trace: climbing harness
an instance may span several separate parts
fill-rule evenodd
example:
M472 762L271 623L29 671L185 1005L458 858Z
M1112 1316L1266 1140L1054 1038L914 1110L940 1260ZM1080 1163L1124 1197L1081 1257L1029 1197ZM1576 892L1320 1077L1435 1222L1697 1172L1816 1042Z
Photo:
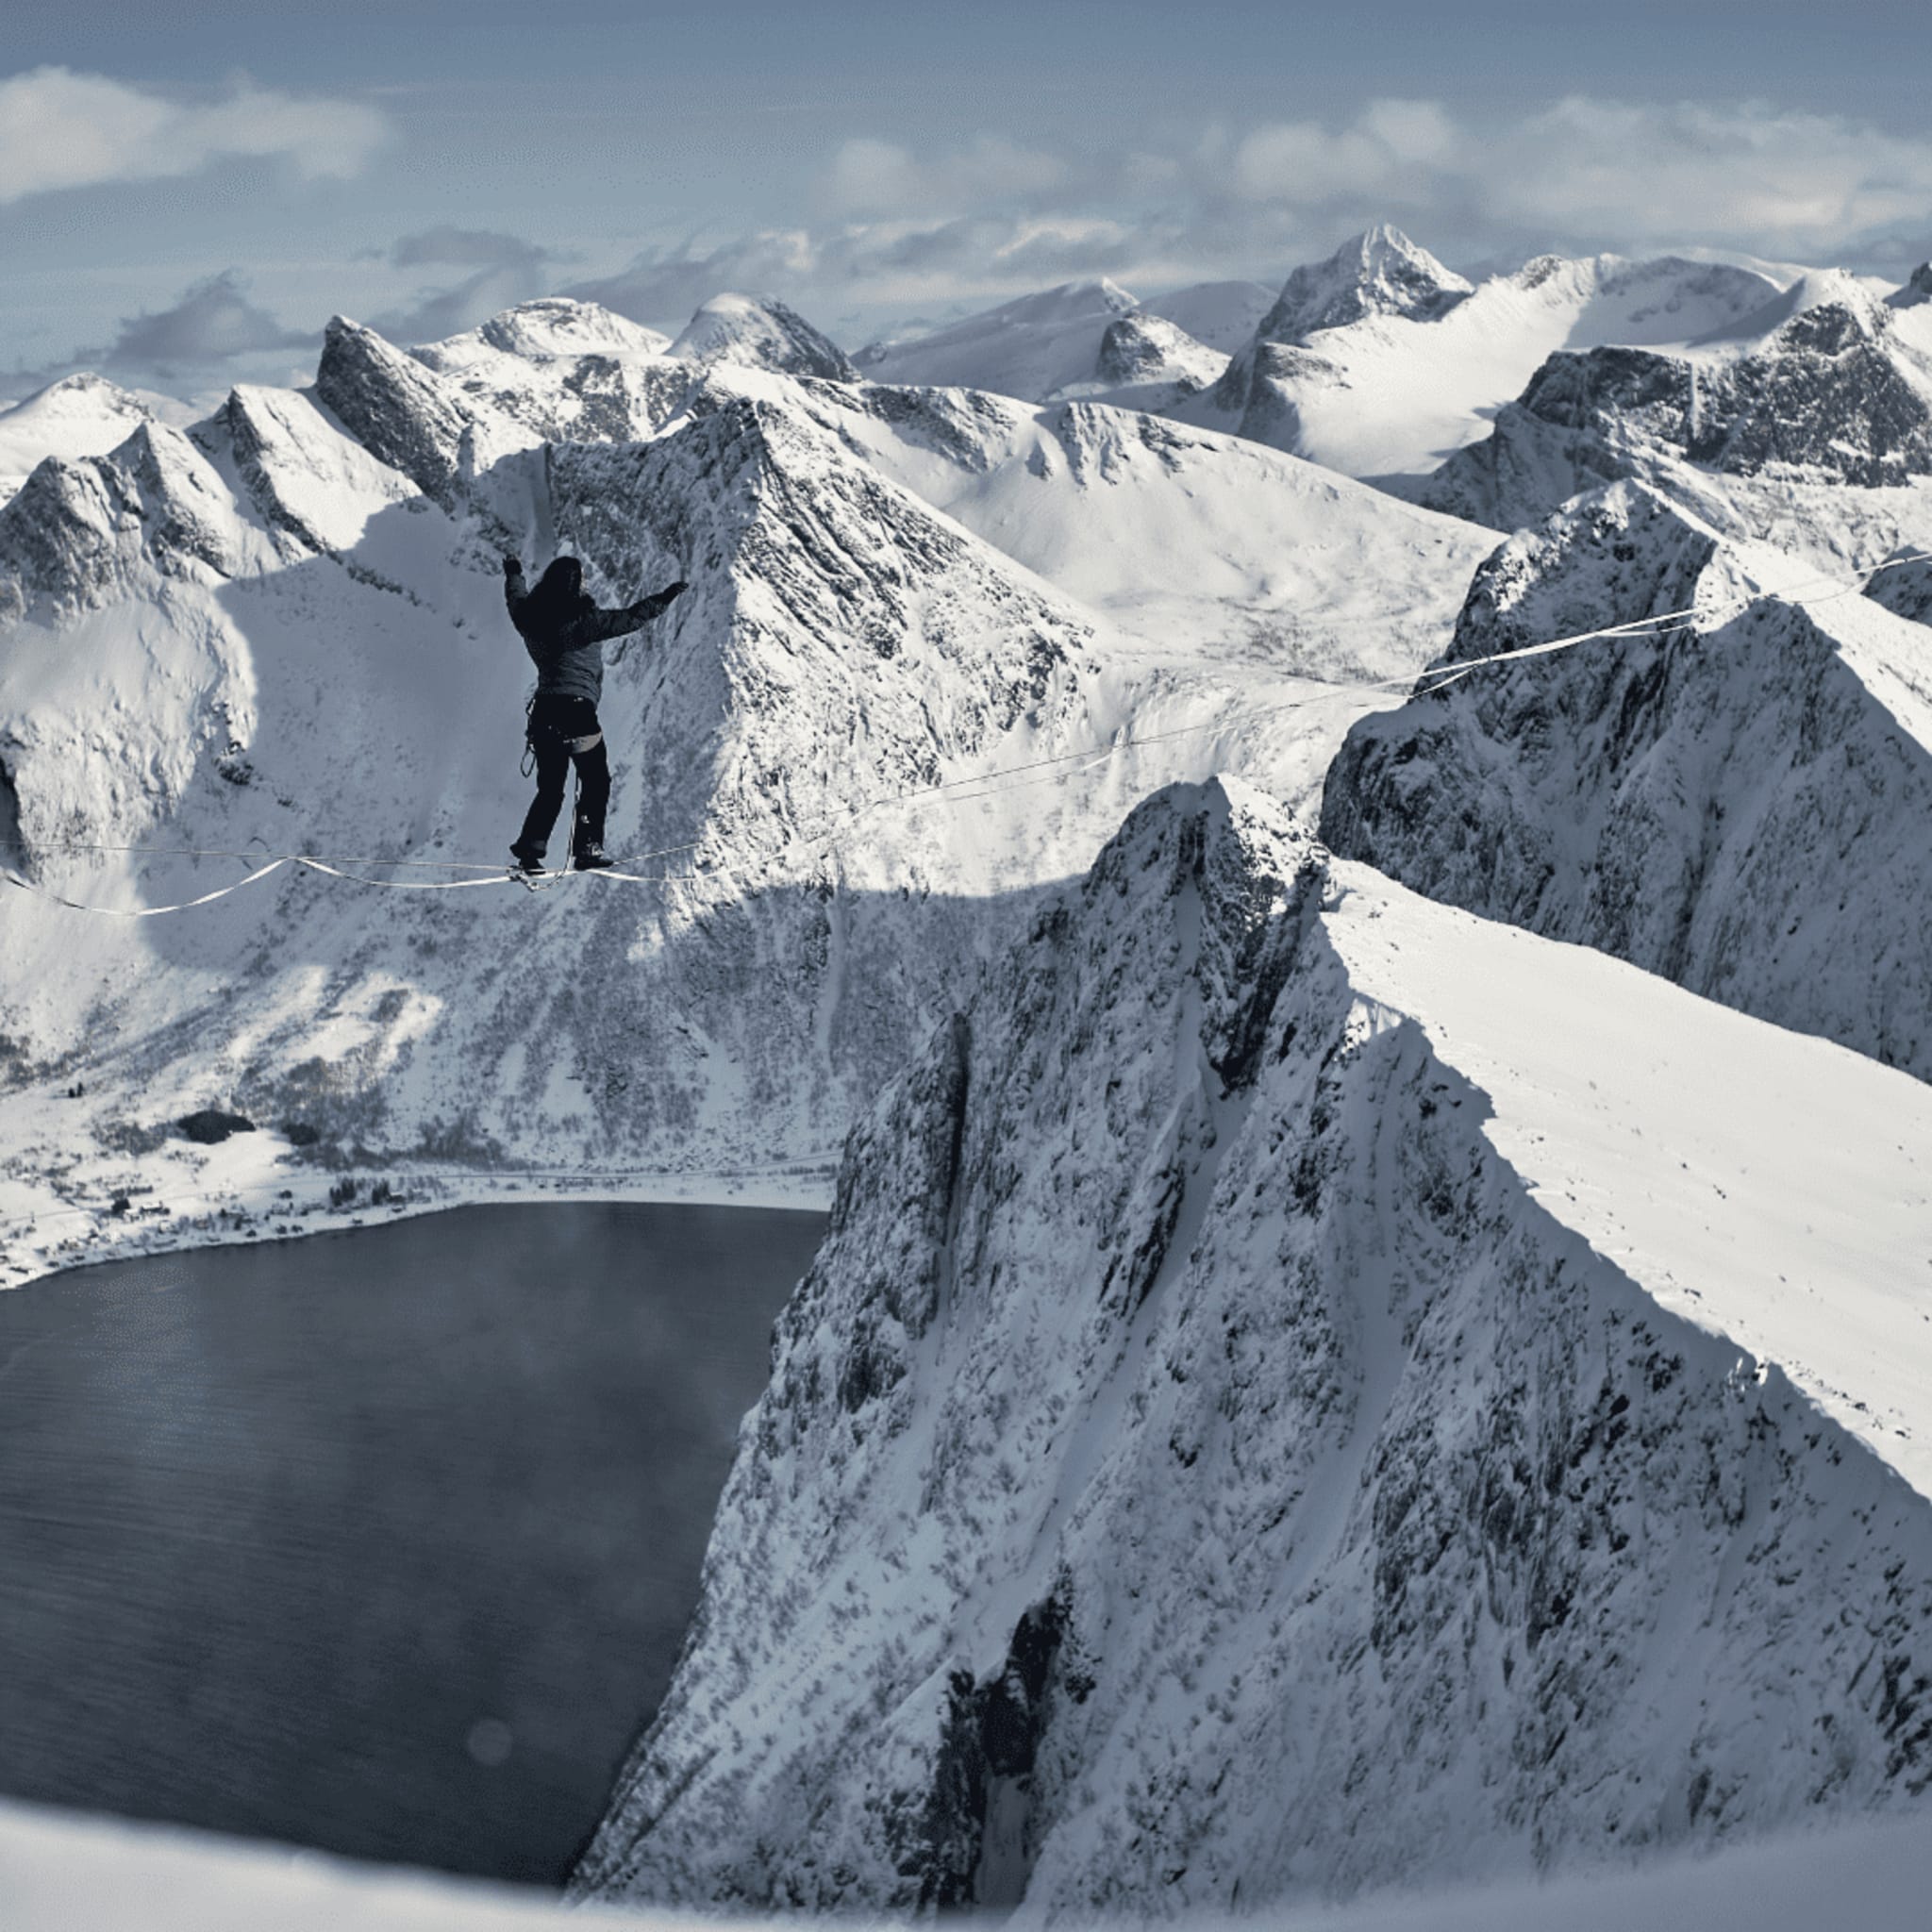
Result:
M829 843L874 813L897 806L936 802L969 803L1035 785L1064 782L1132 750L1198 736L1236 732L1295 709L1372 693L1407 691L1413 699L1430 697L1481 669L1564 652L1593 641L1659 640L1700 614L1693 606L1472 658L1404 676L1347 683L1200 723L1148 733L1121 732L1110 741L874 797L822 817L817 830L797 829L786 845L806 852ZM437 891L521 883L533 891L549 891L565 879L594 875L619 883L669 885L736 876L770 867L774 854L747 863L691 863L686 871L640 872L630 868L699 851L700 840L641 851L591 874L561 870L534 874L475 862L241 852L221 849L59 841L37 849L267 859L228 885L175 905L132 908L105 908L71 900L1 865L0 880L69 908L116 918L145 918L208 906L289 866L385 890ZM1807 579L1775 593L1790 600L1816 591L1851 594L1886 571L1932 559L1932 551L1922 549L1857 570ZM480 877L432 880L371 877L351 866L478 873ZM1702 614L1727 622L1765 592L1740 591ZM526 705L526 776L534 756L530 707ZM602 733L568 742L588 751ZM577 798L573 766L572 828L575 835Z

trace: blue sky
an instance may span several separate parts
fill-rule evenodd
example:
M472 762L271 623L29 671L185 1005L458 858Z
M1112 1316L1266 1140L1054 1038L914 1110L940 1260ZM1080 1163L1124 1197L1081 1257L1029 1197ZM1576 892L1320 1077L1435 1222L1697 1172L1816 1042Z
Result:
M1141 291L1228 275L1272 281L1374 219L1391 219L1457 266L1544 250L1654 252L1674 244L1899 273L1932 251L1932 138L1922 105L1932 25L1924 1L1624 4L1329 5L991 0L591 6L341 0L296 8L219 0L170 18L150 5L8 0L0 74L0 393L78 360L189 392L306 368L320 324L337 308L418 338L467 325L508 302L557 289L583 290L669 327L719 286L781 293L845 341L1074 276L1105 272Z

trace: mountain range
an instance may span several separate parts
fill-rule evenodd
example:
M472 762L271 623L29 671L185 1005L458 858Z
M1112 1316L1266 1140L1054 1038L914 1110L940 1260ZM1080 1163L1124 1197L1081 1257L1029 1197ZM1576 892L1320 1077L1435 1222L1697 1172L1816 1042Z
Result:
M844 352L777 300L718 295L674 339L558 297L414 348L337 317L308 386L241 389L195 423L83 378L0 413L1 763L0 1284L93 1256L340 1222L343 1182L384 1175L407 1210L496 1193L741 1187L833 1203L827 1238L778 1325L769 1390L741 1430L684 1657L576 1877L579 1895L708 1908L1216 1910L1624 1862L1918 1806L1932 1779L1932 1341L1926 844L1932 345L1924 290L1703 261L1540 260L1474 284L1385 227L1265 291L1216 284L1145 305L1108 282L1046 291L919 340ZM499 558L569 553L606 604L687 580L666 618L609 653L615 875L508 879L527 666L502 610ZM253 1129L184 1140L190 1115Z

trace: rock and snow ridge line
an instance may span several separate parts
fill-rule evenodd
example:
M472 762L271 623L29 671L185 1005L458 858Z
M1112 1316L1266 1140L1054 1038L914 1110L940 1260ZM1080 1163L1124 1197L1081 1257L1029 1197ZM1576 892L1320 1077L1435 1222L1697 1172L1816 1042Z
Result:
M1316 705L1401 690L1415 704L1478 670L1546 658L1598 641L1658 641L1658 633L1685 630L1694 620L1709 630L1749 610L1764 592L1748 581L1729 592L1728 602L1707 596L1678 608L1477 655L1456 654L1414 677L1339 683L1322 693L1234 711L1208 723L1146 733L1116 733L1058 754L868 798L794 836L794 844L810 849L836 840L841 829L883 808L967 793L975 799L1008 790L1002 780L1034 780L1036 774L1094 765L1149 745L1243 727ZM101 907L68 899L0 864L0 879L73 910L118 918L145 918L208 906L291 864L356 884L385 890L448 891L508 884L547 891L582 874L559 871L536 881L523 875L498 876L503 869L482 861L381 859L305 853L277 854L236 882L176 905L130 908ZM1839 575L1817 575L1782 587L1787 601L1857 590L1890 609L1883 583L1889 573L1932 564L1932 551L1910 551ZM627 868L696 851L696 841L628 855L593 875L608 883L673 884L759 872L766 859L736 865L725 859L678 873L640 874ZM430 881L370 877L339 869L350 864L490 874L482 878ZM42 853L168 850L183 856L253 858L254 853L42 842Z
M314 391L240 390L192 434L147 425L114 455L44 466L0 515L6 681L0 835L29 842L33 881L74 902L128 911L200 899L278 856L370 858L375 877L474 855L478 827L516 825L528 797L515 763L526 667L502 618L497 553L577 548L607 602L687 575L695 589L609 673L605 718L615 741L651 754L620 768L609 845L624 854L695 848L697 877L649 891L356 892L292 864L182 919L90 920L84 976L71 972L76 917L8 889L0 936L8 1277L155 1239L111 1204L151 1183L166 1122L208 1105L317 1130L331 1159L391 1167L557 1168L703 1174L782 1165L824 1150L1024 917L1029 894L1082 867L1148 784L1233 762L1307 800L1357 702L1327 701L1338 670L1412 671L1437 651L1487 536L1250 444L1089 404L1035 412L991 396L801 379L724 362L701 371L608 335L595 314L544 309L412 357L346 322L330 329ZM988 789L986 773L1028 764L1046 782L1070 745L1120 746L1081 783ZM947 808L874 812L824 854L800 838L881 797L939 791ZM1268 700L1304 691L1325 704L1253 723ZM313 1167L287 1150L281 1178L306 1199ZM1336 625L1301 625L1296 610L1341 602Z
M1023 1907L1028 1918L1266 1907L1381 1885L1489 1880L1724 1841L1919 1801L1932 1782L1924 1633L1932 1608L1932 1092L1856 1055L1724 1011L1621 963L1441 908L1321 851L1268 801L1234 783L1163 792L1138 808L1082 884L1060 894L850 1139L826 1241L778 1326L772 1384L741 1437L683 1664L575 1881L580 1894L724 1909Z
M1605 951L1774 1024L1827 1038L1932 1080L1932 913L1925 901L1925 826L1932 812L1932 692L1923 626L1843 588L1824 591L1789 556L1737 543L1641 485L1622 483L1572 503L1540 528L1512 537L1478 572L1450 650L1426 673L1417 699L1354 727L1325 789L1320 829L1327 844L1444 902ZM1613 650L1521 661L1461 682L1454 672L1584 612L1651 625Z

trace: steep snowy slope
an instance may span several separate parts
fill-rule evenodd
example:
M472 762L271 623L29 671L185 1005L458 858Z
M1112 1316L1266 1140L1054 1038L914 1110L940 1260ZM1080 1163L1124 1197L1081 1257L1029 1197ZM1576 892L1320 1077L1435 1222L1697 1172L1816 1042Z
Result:
M1638 1857L1920 1799L1932 1776L1924 1632L1932 1600L1930 1094L1897 1073L1709 1006L1624 965L1443 909L1321 852L1266 800L1233 784L1163 793L1137 810L1082 884L1058 896L849 1141L828 1240L779 1325L771 1388L742 1432L681 1671L578 1874L583 1893L675 1905L885 1908L965 1903L1157 1915Z
M344 1160L452 1169L738 1170L827 1158L849 1119L1026 914L1029 894L1080 868L1134 801L1156 784L1232 765L1308 801L1349 721L1398 693L1336 692L1320 679L1365 663L1406 677L1439 650L1483 536L1233 442L1090 408L1043 426L1019 407L955 392L902 392L621 353L623 371L675 370L680 401L649 437L538 441L580 313L534 333L520 310L441 371L339 318L310 391L242 389L191 436L148 427L111 457L43 468L0 521L0 837L25 839L25 874L69 899L130 911L217 891L276 854L311 853L403 892L281 869L233 896L169 921L93 921L8 889L0 937L0 1067L10 1085L0 1155L0 1238L13 1279L72 1242L145 1241L145 1223L108 1205L154 1187L155 1228L177 1233L185 1198L242 1189L258 1207L301 1172L279 1134L208 1152L164 1138L175 1116L212 1104L315 1135L308 1184ZM541 558L575 548L606 602L683 576L693 588L656 633L618 652L603 708L619 776L608 843L662 884L572 878L537 900L489 875L529 796L516 765L528 668L500 609L500 551ZM1049 758L995 792L966 782L939 801L876 802ZM1353 602L1339 627L1301 617L1346 589ZM999 531L1026 491L1034 515Z
M157 410L146 401L95 375L72 375L42 389L0 414L0 505L14 493L30 472L47 456L71 459L107 453L143 423L157 419Z
M1066 396L1105 397L1133 407L1162 408L1215 381L1226 365L1226 355L1193 338L1182 325L1150 308L1109 280L1072 282L1005 304L919 339L871 345L856 358L867 378L882 384L974 389L1037 402ZM1227 304L1203 301L1208 312L1224 314Z
M773 297L756 299L729 292L714 296L704 304L670 347L669 355L707 367L722 362L765 369L784 374L839 381L858 379L853 364L834 343L786 305Z
M805 399L817 420L882 472L1118 625L1141 670L1130 724L1137 738L1227 717L1228 729L1124 755L1137 794L1168 777L1233 769L1313 811L1324 774L1352 721L1388 697L1337 688L1336 680L1402 677L1447 638L1467 581L1492 541L1457 521L1413 509L1372 489L1251 443L1097 403L1063 403L1038 409L988 393L865 387L812 389ZM1303 708L1235 723L1297 697Z
M1932 667L1922 628L1844 586L1824 588L1778 554L1732 546L1657 495L1627 482L1578 500L1539 530L1513 537L1479 573L1444 663L1649 615L1695 609L1682 626L1488 669L1356 726L1325 789L1321 835L1339 854L1365 859L1435 898L1613 953L1713 998L1932 1078L1932 915L1925 893L1926 826L1932 823Z
M1776 291L1753 271L1671 258L1634 263L1609 255L1576 261L1545 256L1474 290L1397 232L1385 229L1361 238L1318 268L1295 271L1274 309L1211 394L1180 407L1184 418L1254 437L1357 476L1421 478L1456 450L1486 435L1490 420L1554 351L1609 343L1685 342L1756 311Z
M1517 400L1500 411L1489 438L1459 452L1428 480L1420 500L1505 529L1537 523L1570 496L1619 476L1640 477L1732 534L1767 539L1824 559L1879 553L1913 534L1932 533L1932 341L1917 341L1917 317L1879 301L1849 275L1837 272L1806 276L1752 315L1677 351L1607 347L1552 355Z

